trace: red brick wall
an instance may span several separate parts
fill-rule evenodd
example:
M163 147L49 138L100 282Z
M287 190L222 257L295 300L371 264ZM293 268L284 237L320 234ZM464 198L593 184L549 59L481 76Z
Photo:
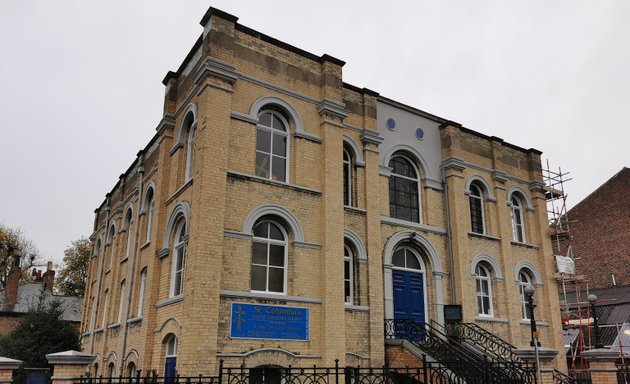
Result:
M568 212L570 222L571 242L573 253L576 258L576 274L585 276L591 288L603 288L612 286L611 274L615 275L616 285L630 285L630 168L623 168L622 170Z

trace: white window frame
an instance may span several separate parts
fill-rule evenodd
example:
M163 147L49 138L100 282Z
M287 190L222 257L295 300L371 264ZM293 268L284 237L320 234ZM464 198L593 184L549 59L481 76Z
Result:
M348 244L344 244L344 297L345 303L350 305L354 304L354 263L355 255L352 249ZM349 292L346 293L345 287L347 283L349 287ZM348 276L346 279L346 267L348 272Z
M533 279L530 272L522 268L519 274L519 281L518 283L519 287L519 291L521 298L521 302L522 318L527 321L531 320L529 314L529 307L528 309L529 304L528 297L524 290L528 286L533 286Z
M525 225L524 206L523 202L521 198L515 194L512 194L510 201L511 203L511 217L513 236L513 241L521 243L526 243L525 230Z
M167 342L166 341L165 352L165 356L166 358L171 357L177 357L178 343L178 339L175 335L171 334L171 335Z
M123 279L120 284L119 303L117 319L117 323L121 323L123 314L124 304L124 296L126 285L126 280Z
M398 217L398 212L396 216L391 216L391 207L389 210L390 216L396 219L401 220L417 223L422 223L422 207L421 200L422 202L420 179L420 173L418 168L415 162L409 157L404 154L398 153L390 158L388 165L396 158L399 157L403 159L408 162L415 173L416 177L414 178L407 176L401 174L395 173L393 167L390 174L390 178L398 178L409 181L415 183L415 189L417 193L417 197L418 221L408 220ZM388 183L388 206L391 199L390 195L391 191Z
M469 197L469 202L475 201L480 206L481 222L481 231L479 232L474 230L472 223L473 219L473 213L471 208L470 214L471 216L471 231L474 233L485 234L486 232L485 220L484 201L484 189L475 183L472 183L469 188L470 192ZM479 194L477 196L474 192L475 189ZM470 202L468 206L472 205Z
M185 264L186 260L187 230L186 221L182 219L176 227L174 238L174 242L172 263L171 278L170 297L174 297L183 295L184 276ZM181 259L181 268L178 269L178 264ZM177 284L178 276L179 278L179 284Z
M187 142L186 160L185 169L185 182L189 181L192 177L192 169L194 153L194 143L196 127L196 123L193 119L193 121L189 127L186 128L188 129Z
M476 273L475 279L476 281L476 293L478 308L478 315L484 317L494 317L493 306L492 277L491 270L487 267L481 263L477 264L475 271ZM483 303L483 298L488 297L488 308L484 308ZM483 286L485 285L487 289L487 294L483 294ZM485 309L489 313L483 313Z
M349 150L344 146L343 151L343 160L344 186L346 189L344 195L344 206L354 206L352 196L353 198L353 168L354 162ZM346 177L346 171L347 173L347 180Z
M270 219L262 219L254 225L254 228L259 225L266 222L279 228L284 239L283 240L279 240L268 238L264 238L253 236L252 241L252 256L250 260L250 268L255 265L258 266L264 266L266 269L265 286L265 290L259 290L251 289L252 292L268 293L272 294L287 295L288 265L288 235L283 225L277 221ZM270 266L269 261L269 245L282 245L284 250L283 275L283 287L282 292L273 291L269 290L269 270ZM261 264L253 264L253 243L261 243L267 245L267 260L265 265ZM276 265L272 268L278 268ZM251 271L250 273L250 280L251 278ZM250 282L250 289L251 287L251 280Z
M143 314L143 310L144 298L146 286L147 273L147 269L146 267L142 269L140 276L140 283L138 299L137 316L137 317L141 317Z
M110 248L109 251L109 257L107 261L106 271L111 270L111 269L113 265L113 260L115 256L115 243L116 237L115 230L115 226L112 224L110 227L109 235L108 233L109 240L108 244Z
M105 290L104 292L103 299L103 307L101 323L101 327L104 328L107 326L107 315L109 303L109 290Z
M131 250L133 243L132 245L133 238L132 233L133 221L133 212L131 208L129 208L126 213L125 218L125 225L127 236L126 248L125 253L125 259L127 259L130 255Z
M266 152L258 149L258 143L256 143L256 154L261 153L269 156L270 161L269 166L269 174L266 178L268 179L287 183L290 179L289 171L290 167L290 131L289 133L290 126L286 118L279 112L272 110L264 110L260 112L259 117L265 114L271 114L271 121L275 115L280 120L283 126L283 130L268 126L258 123L256 126L256 136L259 130L270 132L271 136L270 143L270 151ZM274 178L273 171L273 161L274 157L280 158L284 158L285 162L285 177L283 180ZM285 157L273 154L273 140L275 134L286 138ZM259 177L266 177L258 175L257 169L255 169L255 174ZM256 160L255 168L257 168L257 161Z
M151 229L153 217L153 213L155 198L155 191L153 187L149 188L145 197L145 201L146 223L146 227L145 225L146 233L145 242L148 243L151 239Z

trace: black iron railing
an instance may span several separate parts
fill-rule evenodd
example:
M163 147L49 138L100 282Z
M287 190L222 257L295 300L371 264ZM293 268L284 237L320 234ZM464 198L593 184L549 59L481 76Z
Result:
M535 379L535 370L526 363L519 361L506 361L489 359L487 355L472 353L462 345L456 337L452 337L427 323L419 324L412 320L400 319L385 320L385 337L389 339L404 339L410 341L420 349L427 353L453 373L467 383L533 383Z

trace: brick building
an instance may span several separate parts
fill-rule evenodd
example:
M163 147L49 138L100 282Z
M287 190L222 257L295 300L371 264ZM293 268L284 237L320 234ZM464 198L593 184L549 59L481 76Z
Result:
M327 55L317 56L241 25L234 16L211 8L202 19L203 33L177 71L166 74L164 113L153 137L95 211L94 242L82 326L84 351L97 356L94 368L97 374L133 373L137 369L169 375L176 370L183 376L216 371L219 359L231 366L332 366L338 358L340 365L381 366L402 363L386 346L384 319L411 319L417 323L444 324L444 305L461 304L464 322L475 323L522 348L529 348L530 324L522 290L527 283L536 286L537 313L544 347L561 350L561 328L541 171L539 150L522 148L382 96L373 91L342 82L343 61Z
M590 288L603 288L630 285L630 269L626 268L630 260L630 169L625 167L568 211L571 238L570 243L575 260L576 273L584 276Z

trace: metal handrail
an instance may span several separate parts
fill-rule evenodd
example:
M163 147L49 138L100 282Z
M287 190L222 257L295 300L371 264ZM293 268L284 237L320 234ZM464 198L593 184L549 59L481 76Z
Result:
M427 323L420 323L407 319L387 319L385 323L385 338L406 339L453 371L468 383L480 382L485 383L533 383L534 379L533 370L526 363L518 362L496 361L491 360L486 356L479 356L462 347L459 342Z

